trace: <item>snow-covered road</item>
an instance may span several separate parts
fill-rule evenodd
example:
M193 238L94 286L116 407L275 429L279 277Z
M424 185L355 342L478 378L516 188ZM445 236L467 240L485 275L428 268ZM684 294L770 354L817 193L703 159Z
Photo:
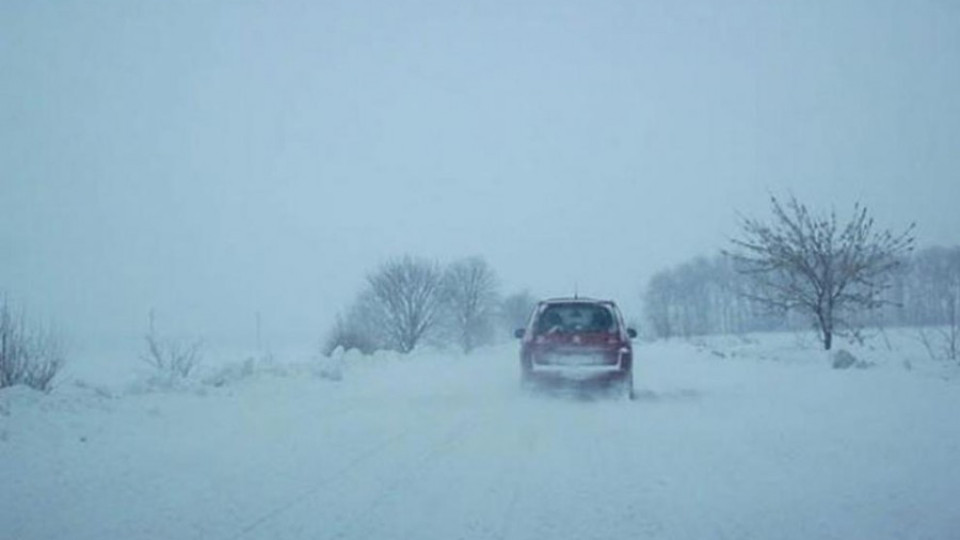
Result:
M723 359L682 344L638 346L637 401L626 402L592 385L559 385L529 396L518 389L515 346L506 346L464 358L436 354L348 367L343 382L330 382L296 367L258 374L203 391L129 393L107 398L88 388L63 388L46 397L15 388L0 392L0 537L15 539L323 539L465 539L755 538L816 539L960 538L960 432L956 421L960 400L957 383L894 369L836 372L819 363Z

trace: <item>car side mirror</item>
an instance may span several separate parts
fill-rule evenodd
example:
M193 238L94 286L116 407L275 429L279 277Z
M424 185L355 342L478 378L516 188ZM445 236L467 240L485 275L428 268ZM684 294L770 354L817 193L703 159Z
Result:
M636 338L638 334L636 330L632 328L628 328L627 330L627 334L630 339L632 339Z
M521 328L519 328L514 331L514 337L519 339L523 338L525 333L525 329Z

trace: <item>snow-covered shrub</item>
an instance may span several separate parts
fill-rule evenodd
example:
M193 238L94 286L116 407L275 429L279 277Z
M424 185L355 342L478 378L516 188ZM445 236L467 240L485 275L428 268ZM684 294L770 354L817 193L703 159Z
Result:
M203 383L209 385L217 387L225 386L250 377L255 373L255 359L251 357L242 362L236 363L230 363L222 366L212 373L203 379Z
M347 353L345 347L339 346L328 355L320 357L320 365L318 373L321 378L336 381L342 380L343 376L343 369L344 357Z
M159 374L170 379L186 379L202 361L202 340L182 340L171 338L160 338L151 331L146 337L147 351L140 357L144 362L156 369Z
M931 359L936 360L943 360L960 361L960 323L955 321L950 325L945 327L925 328L920 328L916 330L920 341L923 345Z
M371 354L378 349L378 339L375 332L371 328L365 315L365 307L359 299L351 308L346 316L338 316L327 336L323 345L323 355L329 357L339 348L346 350L357 350L364 354Z
M47 393L51 388L52 381L64 364L64 360L59 342L51 332L29 326L23 317L16 318L11 312L8 303L4 300L0 306L0 388L18 385L24 385Z

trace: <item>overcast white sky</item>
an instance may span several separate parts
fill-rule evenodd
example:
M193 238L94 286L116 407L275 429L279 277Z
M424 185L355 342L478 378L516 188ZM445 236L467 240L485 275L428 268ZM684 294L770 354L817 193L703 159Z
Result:
M0 288L38 318L54 322L76 339L142 333L151 306L162 326L217 338L252 333L255 311L275 339L317 339L363 283L364 274L391 256L407 253L443 260L483 254L501 275L507 293L525 286L540 295L569 294L577 282L582 293L617 298L632 311L651 273L697 255L715 253L736 230L736 212L764 215L767 195L792 192L812 205L846 211L859 199L886 225L899 229L916 219L920 244L957 244L960 230L960 3L881 1L713 2L583 1L421 2L57 1L6 0L0 8Z

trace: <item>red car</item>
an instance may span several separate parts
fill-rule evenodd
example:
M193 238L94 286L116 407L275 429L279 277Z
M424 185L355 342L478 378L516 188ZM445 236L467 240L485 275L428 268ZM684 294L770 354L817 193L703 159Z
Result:
M526 328L516 329L515 336L522 339L520 355L521 381L525 386L529 386L546 373L567 374L571 372L593 374L617 383L626 396L634 398L632 373L633 359L631 339L636 337L636 331L625 326L621 313L613 301L582 298L558 298L539 302L530 317Z

